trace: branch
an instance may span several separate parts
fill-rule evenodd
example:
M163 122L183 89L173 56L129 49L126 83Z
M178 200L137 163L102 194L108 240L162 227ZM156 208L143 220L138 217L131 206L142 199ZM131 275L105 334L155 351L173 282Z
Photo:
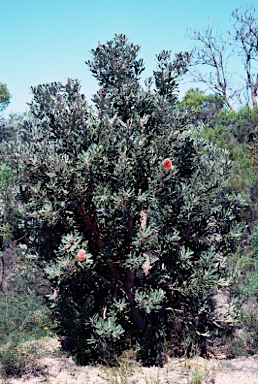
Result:
M225 49L225 43L220 36L214 36L212 27L210 26L204 31L203 35L200 31L195 31L190 34L190 38L200 43L202 48L197 47L195 50L195 60L193 63L195 70L191 73L197 80L206 84L211 91L224 97L225 102L231 110L236 110L230 100L230 96L228 96L228 82L226 66L228 56ZM205 78L206 76L201 73L196 69L200 65L206 65L212 68L214 74L210 73L209 79Z
M85 212L84 204L81 200L78 204L78 209L85 223L91 232L93 237L100 249L102 249L104 248L104 244L100 236L96 223L92 223L92 222L86 211Z
M140 329L146 331L148 328L148 326L140 315L139 311L135 304L134 298L132 293L132 289L134 278L134 274L131 270L127 270L127 279L125 284L124 285L124 290L128 300L130 304L130 306L132 317L133 322L139 330Z

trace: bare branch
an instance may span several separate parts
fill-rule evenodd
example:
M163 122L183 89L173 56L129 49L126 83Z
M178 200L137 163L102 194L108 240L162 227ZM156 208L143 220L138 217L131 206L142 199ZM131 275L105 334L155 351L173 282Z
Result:
M235 30L235 34L234 39L243 59L244 68L246 76L246 88L250 95L253 108L257 108L257 73L253 74L254 66L254 62L257 61L258 51L258 25L257 20L254 15L255 13L255 7L250 7L240 12L237 8L234 12L233 10L232 16L235 20L233 25Z
M194 51L192 65L190 71L196 80L204 84L214 93L224 98L225 102L230 109L234 110L235 108L231 101L235 92L231 88L227 68L228 59L232 54L232 49L229 48L218 33L214 33L212 26L208 26L206 30L202 33L196 30L189 32L190 38L198 43ZM204 67L209 67L210 69L209 73L203 71ZM192 67L194 71L191 71Z

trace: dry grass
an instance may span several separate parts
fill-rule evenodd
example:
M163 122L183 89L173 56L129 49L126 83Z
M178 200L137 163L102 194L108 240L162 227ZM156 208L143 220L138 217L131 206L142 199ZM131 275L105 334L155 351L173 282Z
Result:
M77 366L72 359L61 354L58 341L54 338L45 338L38 342L36 350L32 354L29 344L21 345L20 350L27 354L26 362L29 362L23 376L19 378L2 378L1 384L37 384L41 383L50 384L159 384L258 384L258 355L247 358L240 358L228 360L224 359L220 360L216 359L204 359L198 356L192 359L180 358L182 359L171 359L163 368L155 367L143 367L138 363L136 363L131 351L125 352L118 360L118 366L115 368L100 366L95 367L87 366Z

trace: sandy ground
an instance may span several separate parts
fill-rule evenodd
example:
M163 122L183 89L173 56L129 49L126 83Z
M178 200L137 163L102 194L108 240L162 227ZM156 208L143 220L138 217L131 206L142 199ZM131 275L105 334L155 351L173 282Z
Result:
M49 384L99 384L103 383L118 384L159 384L163 383L170 384L258 384L258 355L250 357L241 357L233 359L205 359L198 357L191 359L187 359L183 358L170 360L163 368L153 367L147 368L124 362L117 368L93 367L88 366L82 367L75 364L72 359L62 356L58 353L59 345L56 339L51 339L44 343L44 355L39 360L40 369L38 374L30 374L18 379L11 379L1 382L1 384L21 384L25 383L32 384L42 383Z

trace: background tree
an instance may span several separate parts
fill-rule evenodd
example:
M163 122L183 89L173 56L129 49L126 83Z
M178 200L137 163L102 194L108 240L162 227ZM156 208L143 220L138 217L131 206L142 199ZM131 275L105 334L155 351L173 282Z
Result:
M231 110L235 110L235 107L232 101L236 95L237 97L240 89L234 89L231 76L228 71L228 62L233 53L231 46L228 46L219 33L210 25L207 27L205 31L201 32L197 30L191 31L189 34L192 40L196 41L197 45L193 52L193 57L191 67L191 74L197 82L203 83L211 92L223 98L225 103ZM203 68L208 68L208 71L207 71Z
M228 190L243 195L247 203L245 210L243 210L244 217L244 221L250 225L249 229L253 228L253 221L257 219L257 165L257 108L244 107L235 112L226 107L222 96L215 95L208 95L197 89L189 89L179 103L179 108L186 108L189 112L193 124L204 124L203 137L207 140L217 144L220 147L229 151L230 157L232 164L227 185Z
M227 152L212 144L205 143L198 128L190 124L187 115L182 113L175 102L176 85L180 74L186 72L185 61L177 55L174 60L164 51L158 57L158 67L154 75L157 88L142 90L139 77L143 70L143 61L138 58L139 46L130 43L124 35L116 35L114 39L92 50L92 58L88 64L100 87L94 98L94 106L89 106L81 93L78 81L69 79L65 85L58 83L41 85L32 89L33 97L30 107L30 117L26 119L16 143L9 143L13 166L19 170L20 180L19 198L25 210L23 230L28 234L27 243L31 251L39 255L55 290L52 305L59 319L59 331L63 338L64 345L80 362L101 359L115 363L117 354L126 349L133 348L138 358L148 363L163 364L167 353L192 353L200 346L204 352L207 338L211 338L224 327L227 331L234 318L217 318L213 311L212 295L215 288L231 285L226 265L226 257L241 229L231 225L238 220L239 208L234 197L225 194L224 189L230 165Z
M179 107L185 108L189 111L190 115L190 119L192 119L193 124L202 123L206 126L213 126L218 112L224 107L224 97L216 94L211 94L207 95L205 92L198 89L190 88L185 94L182 99L179 103Z
M17 118L13 115L6 119L1 115L0 118L0 289L2 287L4 272L4 263L1 250L9 244L12 238L13 234L17 229L18 211L15 206L15 190L14 192L15 179L14 172L8 164L8 156L6 148L6 141L13 138L17 127ZM0 82L0 112L2 112L9 104L11 96L5 83Z
M235 9L232 14L233 20L233 30L224 36L216 30L210 24L203 32L196 30L189 31L190 38L197 43L193 53L192 68L191 73L195 80L205 85L212 93L223 97L226 105L232 110L235 110L238 105L248 105L257 108L257 89L258 85L257 68L258 25L254 7L248 7L242 10ZM242 68L241 73L236 68L239 59L239 67Z
M2 111L7 108L8 104L9 106L11 96L8 89L6 84L1 82L0 83L0 111Z
M246 77L246 98L249 105L249 100L251 100L251 105L255 108L257 108L257 101L258 79L258 69L257 65L258 57L258 22L255 16L255 11L256 11L254 7L249 7L241 11L237 9L233 11L232 15L235 20L233 25L235 30L233 37L237 45L238 51L241 55L245 73ZM253 73L254 70L257 73Z

